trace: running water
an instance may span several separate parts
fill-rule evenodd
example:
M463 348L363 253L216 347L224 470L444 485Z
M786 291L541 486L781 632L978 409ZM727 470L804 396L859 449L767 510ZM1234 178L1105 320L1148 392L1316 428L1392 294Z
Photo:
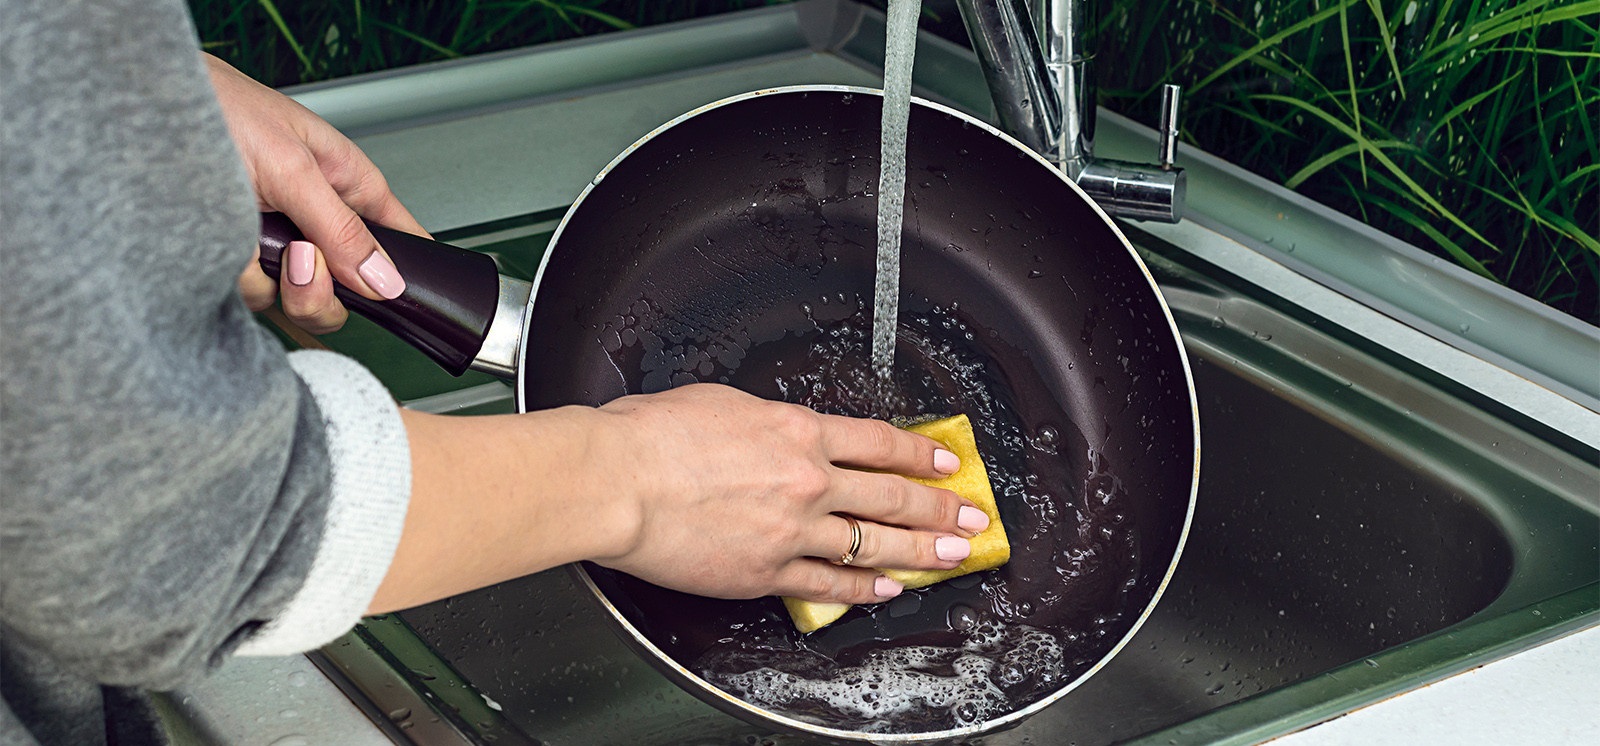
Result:
M910 106L910 91L920 0L889 0L883 96L880 172L878 195L878 235L873 325L872 356L873 368L880 382L887 382L892 375L899 305L900 251L904 198L906 135Z

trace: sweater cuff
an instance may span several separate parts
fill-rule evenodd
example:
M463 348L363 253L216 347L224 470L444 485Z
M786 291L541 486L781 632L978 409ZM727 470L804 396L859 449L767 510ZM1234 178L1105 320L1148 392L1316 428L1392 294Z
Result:
M326 351L304 350L289 354L290 364L310 392L324 421L331 473L331 493L323 533L304 584L278 616L253 633L235 652L243 656L274 656L298 653L322 646L353 628L367 609L391 563L400 538L410 496L411 475L409 446L397 404L374 376L354 360Z

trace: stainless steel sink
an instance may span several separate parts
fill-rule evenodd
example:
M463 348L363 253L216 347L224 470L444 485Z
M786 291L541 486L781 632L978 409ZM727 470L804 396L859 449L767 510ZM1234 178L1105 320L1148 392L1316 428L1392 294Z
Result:
M1597 526L1594 512L1573 501L1600 491L1595 468L1519 433L1407 372L1244 294L1235 288L1149 253L1194 361L1206 457L1196 518L1178 574L1150 622L1108 669L1053 708L995 742L1032 736L1041 743L1064 736L1075 743L1107 743L1147 737L1151 742L1241 740L1278 730L1330 700L1425 675L1425 669L1464 665L1462 642L1485 627L1524 613L1538 619L1544 612L1526 607L1573 592L1595 610ZM1532 449L1550 460L1525 458Z
M1194 364L1206 455L1197 513L1180 569L1155 614L1120 656L1079 690L1014 730L985 739L986 743L1251 740L1304 725L1586 623L1598 616L1600 523L1586 497L1600 494L1600 475L1581 446L1521 430L1421 369L1374 351L1248 283L1129 226L1174 310ZM599 606L560 569L373 621L328 654L330 669L359 669L374 650L393 659L389 693L409 688L447 703L434 714L469 738L530 736L552 743L749 743L772 737L705 706L663 678L614 638ZM494 382L412 405L465 412L510 411L509 390ZM531 266L551 224L537 215L519 236L483 246L512 271ZM428 712L397 704L381 690L367 692L383 711ZM473 229L449 237L470 245ZM407 357L399 347L378 354Z
M1252 743L1301 728L1600 622L1600 418L1592 385L1559 350L1595 337L1417 258L1415 252L1199 154L1183 153L1194 216L1179 226L1126 225L1171 303L1195 366L1205 452L1197 514L1179 571L1156 613L1122 654L1080 689L1014 730L985 738L984 743ZM605 161L647 128L720 95L789 82L871 83L882 40L881 18L833 0L811 1L662 30L307 90L300 99L356 134L418 216L447 240L493 253L507 272L529 277L564 205ZM680 691L617 641L597 604L565 571L557 569L366 623L315 657L396 740L424 743L781 743L790 738L754 731ZM365 361L410 407L467 414L511 410L510 388L485 377L450 378L401 344L355 319L328 343ZM918 92L982 114L988 99L971 55L934 39L918 50ZM1108 156L1137 157L1154 138L1103 113L1098 137ZM548 140L558 124L586 137ZM1471 339L1452 319L1473 312Z

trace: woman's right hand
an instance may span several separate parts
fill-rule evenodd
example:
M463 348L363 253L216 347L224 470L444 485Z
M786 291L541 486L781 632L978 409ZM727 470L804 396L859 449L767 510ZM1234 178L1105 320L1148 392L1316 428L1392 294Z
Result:
M936 478L956 471L958 459L933 440L876 421L824 415L799 406L766 401L725 386L697 384L656 394L621 398L597 409L573 406L527 414L486 417L446 417L403 410L412 452L413 490L399 549L369 611L377 613L416 605L584 558L670 588L712 597L747 598L777 594L817 601L868 603L892 598L903 588L871 568L951 569L971 552L967 539L988 526L987 515L950 491L924 486L896 475ZM852 567L831 564L847 550L853 536L844 514L859 519L863 538Z
M868 603L894 597L903 588L871 567L951 570L970 554L969 538L988 525L984 513L951 491L921 485L897 475L938 478L955 472L960 460L937 442L878 421L819 414L805 407L763 400L726 386L697 384L647 396L623 397L600 408L610 435L603 452L622 493L634 501L614 553L590 559L656 583L705 596L741 599L777 593L817 601ZM832 565L851 545L852 531L843 513L860 519L861 544L852 566Z

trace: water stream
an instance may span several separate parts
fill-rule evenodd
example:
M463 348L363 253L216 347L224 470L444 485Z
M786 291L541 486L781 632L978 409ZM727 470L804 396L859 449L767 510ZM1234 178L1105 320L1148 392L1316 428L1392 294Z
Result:
M910 93L920 0L889 0L882 117L882 138L878 195L877 250L872 343L872 365L879 381L887 384L892 374L899 305L900 252L904 199L906 135L910 106Z

